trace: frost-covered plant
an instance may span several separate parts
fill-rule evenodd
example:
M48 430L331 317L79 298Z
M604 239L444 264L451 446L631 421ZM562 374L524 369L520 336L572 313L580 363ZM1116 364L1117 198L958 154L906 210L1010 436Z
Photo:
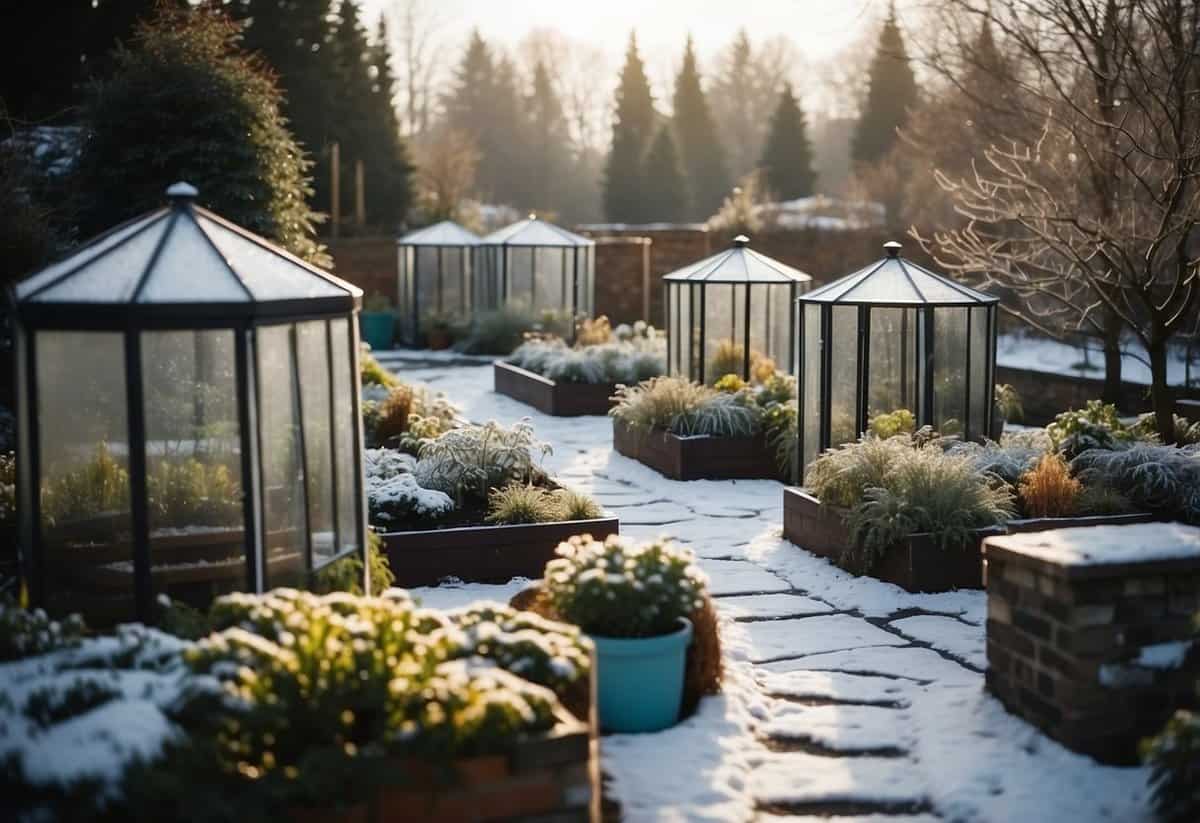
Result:
M584 535L574 537L557 548L558 557L547 564L544 576L544 589L557 614L587 634L605 637L647 637L663 635L677 630L679 618L685 617L703 605L707 581L690 552L663 540L637 544L629 539L614 535L601 542Z
M1136 439L1154 443L1162 443L1158 430L1156 416L1152 411L1139 416L1129 430ZM1200 443L1200 422L1192 423L1186 418L1174 414L1173 421L1175 445L1191 445Z
M1021 397L1015 388L1008 384L996 384L994 388L994 409L1003 421L1019 421L1025 416Z
M570 489L555 489L551 494L554 499L557 519L569 521L597 519L603 516L603 511L599 504L590 496Z
M693 436L704 435L716 437L737 437L746 438L754 436L761 429L762 411L752 400L743 394L717 393L698 406L688 410L677 416L668 428L670 432L683 436Z
M1015 438L1005 434L1000 444L990 440L980 444L969 441L956 441L949 446L948 452L970 456L978 472L996 477L1010 486L1016 487L1022 475L1033 469L1050 448L1049 441L1044 438L1040 442L1032 437Z
M1115 406L1093 399L1082 409L1071 410L1058 414L1054 421L1045 428L1055 447L1069 459L1089 449L1113 449L1132 440L1134 436L1120 420Z
M61 648L77 645L84 630L83 619L77 614L72 614L60 620L51 619L42 609L26 610L7 599L0 599L0 663L42 654Z
M634 382L661 375L665 372L665 345L656 338L639 339L635 342L610 342L571 348L559 339L528 340L506 360L511 364L559 382L592 384Z
M868 422L867 431L876 437L884 439L903 434L910 434L915 431L916 423L914 415L907 409L899 409L889 413L879 413L870 418Z
M408 428L408 420L413 408L413 390L411 386L402 384L392 388L388 395L378 406L378 415L368 433L372 442L378 444L386 443L390 439L402 435Z
M514 482L489 492L487 522L506 525L549 522L556 519L557 509L548 490L530 484Z
M365 489L370 523L382 526L395 525L411 519L437 519L455 510L454 501L444 492L421 487L413 473L417 464L413 456L391 449L365 449L364 458Z
M1140 749L1143 761L1150 769L1149 785L1152 801L1158 819L1164 823L1192 823L1200 818L1200 713L1182 709L1176 711L1159 734L1142 742Z
M496 310L477 313L469 336L456 344L455 348L466 353L506 356L512 352L522 343L527 332L540 328L542 324L528 311L521 307L505 307Z
M1079 454L1071 463L1074 472L1086 485L1106 485L1125 496L1140 510L1170 514L1191 523L1200 523L1200 446L1178 447L1136 443L1130 446L1114 449L1092 449Z
M1019 482L1018 491L1021 507L1026 514L1033 517L1063 517L1075 514L1078 509L1078 501L1083 489L1079 480L1071 476L1070 468L1062 456L1055 452L1043 456L1034 468L1022 475Z
M865 498L867 489L883 487L885 478L898 462L910 456L913 447L909 438L899 437L884 440L873 437L867 437L826 451L809 464L806 485L825 504L847 508L855 506Z
M746 393L728 394L693 382L681 377L659 377L631 386L619 386L615 396L616 402L609 414L635 431L663 429L682 436L701 435L728 437L750 437L758 432L761 422L761 411Z
M1106 484L1098 485L1085 485L1077 500L1077 509L1080 514L1086 516L1106 516L1136 513L1137 508L1127 497Z
M551 450L549 445L537 439L528 418L524 418L508 428L494 421L481 425L470 425L449 431L437 438L422 444L415 474L419 486L444 492L459 500L469 496L482 501L487 499L488 489L502 487L513 481L527 483L536 481L542 474L538 464Z

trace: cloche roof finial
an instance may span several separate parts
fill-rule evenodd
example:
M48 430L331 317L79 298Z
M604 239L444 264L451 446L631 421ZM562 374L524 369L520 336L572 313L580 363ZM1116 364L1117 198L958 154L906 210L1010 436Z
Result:
M167 197L176 205L183 205L190 204L198 195L198 189L189 183L183 181L179 181L169 186L166 190Z
M750 239L746 234L738 234L733 240L733 245L736 247L744 247L748 246Z
M902 247L901 243L893 240L885 243L883 247L890 258L898 258Z

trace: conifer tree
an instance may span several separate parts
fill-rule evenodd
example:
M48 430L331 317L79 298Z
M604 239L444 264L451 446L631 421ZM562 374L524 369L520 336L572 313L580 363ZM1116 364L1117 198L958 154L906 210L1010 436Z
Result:
M612 141L605 169L604 194L604 209L608 220L622 222L643 222L647 217L646 190L642 175L642 162L651 140L656 117L651 93L643 62L638 52L635 33L631 33L625 60L615 98L615 116Z
M674 98L674 135L689 192L689 200L686 213L693 220L704 220L719 207L730 187L723 150L706 97L702 88L692 38L688 35L682 67L676 79Z
M539 60L535 65L531 92L526 104L529 119L531 179L534 185L530 206L539 210L561 210L565 187L571 168L568 127L562 104L554 88L550 74L543 61Z
M780 95L778 105L771 118L769 131L760 165L765 173L768 191L775 197L783 201L812 195L816 176L812 166L812 149L808 138L806 120L789 82Z
M355 161L361 161L365 164L372 105L372 88L367 66L369 48L365 29L360 20L356 3L351 0L341 0L331 30L329 45L334 66L335 92L330 101L330 109L333 116L329 128L329 138L340 143L341 213L344 219L353 213L355 198Z
M239 27L217 11L162 5L151 20L138 26L131 48L116 51L113 75L93 86L84 113L89 130L73 181L78 191L80 232L88 236L163 203L166 186L185 179L199 188L199 203L310 261L329 263L314 238L314 216L306 202L311 193L307 172L310 164L288 130L280 111L281 94L263 63L238 49Z
M905 126L909 111L918 101L918 92L914 74L909 63L902 35L896 21L893 2L881 31L876 51L869 68L868 93L852 143L852 157L856 166L861 167L873 165L882 159L897 141L897 129Z
M367 177L366 199L368 217L377 225L394 230L404 219L412 199L412 166L407 145L401 136L399 121L394 101L395 80L392 72L390 46L385 18L381 15L369 54L369 75L371 82L370 112L365 157Z
M644 185L644 212L641 222L676 222L684 219L688 200L686 184L671 129L664 124L659 130L645 158L643 179Z

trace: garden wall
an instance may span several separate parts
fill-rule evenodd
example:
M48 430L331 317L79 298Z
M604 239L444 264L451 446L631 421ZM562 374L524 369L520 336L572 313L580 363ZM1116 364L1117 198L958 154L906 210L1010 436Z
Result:
M397 298L398 261L395 236L372 235L352 238L324 239L334 263L333 274L362 288L366 295L383 294L394 302Z
M1164 667L1154 664L1177 644L1192 637L1191 616L1200 606L1200 557L1090 565L1068 565L1028 554L1016 537L989 537L984 541L988 605L986 686L1006 707L1072 749L1114 763L1136 763L1138 740L1157 732L1176 707L1195 703L1195 672L1178 665ZM1125 526L1131 545L1140 545L1139 539L1145 526Z
M1081 408L1090 400L1101 399L1103 391L1103 381L1098 379L998 366L996 370L996 383L1013 385L1021 397L1024 413L1021 423L1027 425L1044 425L1052 421L1056 415L1066 409ZM1122 412L1130 414L1144 412L1150 409L1149 386L1122 381L1119 407ZM1200 388L1187 388L1177 387L1177 396L1200 399Z

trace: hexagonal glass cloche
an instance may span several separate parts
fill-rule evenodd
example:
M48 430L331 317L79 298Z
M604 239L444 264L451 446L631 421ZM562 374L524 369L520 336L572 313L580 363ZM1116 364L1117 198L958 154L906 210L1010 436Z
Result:
M989 433L993 407L997 298L969 288L901 257L899 242L885 243L886 257L856 272L800 296L800 322L797 336L799 397L800 465L805 467L823 451L857 439L875 415L904 409L913 413L917 426L931 425L943 434L978 439Z
M595 241L531 216L526 219L498 230L482 238L476 252L475 306L477 311L507 308L529 312L535 315L553 313L567 317L591 316L593 309Z
M410 233L398 239L398 310L401 340L410 346L419 344L432 324L439 321L465 321L471 318L473 263L478 237L455 222L446 220Z
M19 404L18 496L23 574L34 602L54 612L81 611L93 623L148 618L159 593L199 606L224 592L307 585L311 574L334 561L364 551L365 521L362 487L357 325L361 291L193 203L197 191L185 183L169 187L170 205L121 225L15 286Z

